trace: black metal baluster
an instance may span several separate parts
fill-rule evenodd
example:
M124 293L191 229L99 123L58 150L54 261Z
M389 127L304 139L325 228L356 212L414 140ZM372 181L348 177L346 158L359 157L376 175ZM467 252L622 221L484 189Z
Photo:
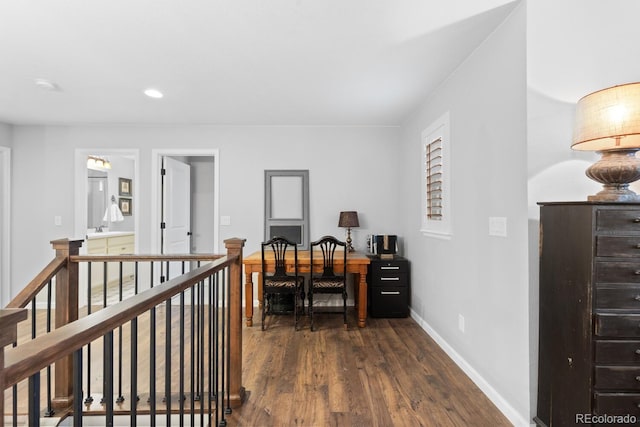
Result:
M185 346L185 298L184 291L180 293L180 308L179 353L179 409L180 427L184 427L184 404L185 398L184 394L185 378L184 358Z
M45 412L45 416L49 417L53 416L55 412L52 407L52 396L51 389L52 391L51 372L51 365L48 365L46 369L47 393L47 408ZM52 284L51 279L47 285L47 306L46 329L48 334L51 330L51 296Z
M16 426L17 424L18 410L17 406L18 396L18 391L17 384L14 384L12 388L12 399L13 397L12 405L13 425ZM17 347L17 341L15 341L12 345L13 348Z
M91 343L87 343L87 372L86 376L87 380L87 396L84 402L86 405L90 405L94 400L90 393L91 387ZM92 311L91 288L92 290L92 262L88 262L88 269L87 292L87 315L90 315Z
M194 290L198 298L195 301L195 315L196 319L195 330L195 338L194 336L195 344L195 370L196 368L195 378L197 379L201 377L200 370L200 362L199 358L200 354L200 338L201 334L200 311L200 282L198 282L195 287ZM196 380L196 391L195 400L200 402L201 398L200 382Z
M40 424L40 406L39 408L40 400L40 372L38 372L29 377L28 382L28 392L29 396L28 411L29 426L34 427L38 427Z
M137 386L137 360L138 348L137 344L138 326L138 319L137 317L131 320L131 362L130 385L130 396L131 402L130 423L131 427L137 427L137 403L139 400ZM138 269L139 265L137 261L134 264L134 294L138 295Z
M103 308L107 308L107 291L108 269L108 265L106 261L103 264ZM103 395L100 402L102 404L106 403L105 398L106 400L106 392L104 386L106 376L106 372L107 366L106 361L103 357ZM106 341L106 334L103 338L103 354L105 353L107 345Z
M149 382L150 386L149 394L150 414L150 423L151 427L155 427L156 423L156 348L156 308L152 307L150 314L150 327L151 331L150 336L150 374ZM150 287L153 288L153 271L154 263L151 261L151 274L150 281L151 279Z
M226 398L227 406L224 414L232 414L232 409L230 403L230 361L231 353L230 349L231 343L231 330L230 326L231 322L231 302L230 281L227 275L228 270L230 269L226 268L222 271L222 278L227 294L226 304L222 305L226 307L227 324L226 341L226 346L223 338L223 349L226 348L227 358L223 368L227 371L227 382L226 386L227 394Z
M171 346L172 339L171 332L171 299L167 299L166 303L165 326L166 324L165 339L165 396L167 412L166 415L166 420L167 426L171 426L171 353L172 355Z
M204 412L206 395L204 385L205 384L204 377L204 360L205 326L204 315L205 315L204 292L205 284L204 280L199 282L199 317L200 315L199 342L200 342L198 356L200 376L198 376L199 380L199 385L201 398L200 403L200 425L204 425Z
M123 366L122 367L123 355L123 351L122 347L123 343L122 338L122 328L121 324L118 328L118 392L118 396L116 400L117 403L123 403L125 399L124 398L122 390ZM119 262L119 301L121 302L123 299L123 262Z
M195 394L195 366L194 362L195 354L195 342L194 344L195 336L195 298L196 284L190 288L191 303L190 310L190 397L191 427L193 427L195 423L195 403L196 399Z
M212 359L213 353L213 282L213 276L209 278L208 293L208 319L207 323L208 327L208 335L207 358L208 362L207 373L209 394L208 405L208 411L211 417L211 403L214 398L212 375L212 369L213 363Z
M103 338L104 342L103 361L104 365L103 392L104 393L103 400L105 405L106 417L105 422L107 427L112 427L114 424L114 389L113 385L114 379L114 353L113 348L114 342L113 335L113 331L109 331Z
M73 415L73 423L74 427L81 427L83 423L82 392L82 372L83 368L82 364L83 352L82 347L73 353L73 377L74 375L73 385L74 395L72 407Z
M220 357L218 361L220 366L219 368L220 382L219 403L218 407L220 411L220 421L219 426L223 427L227 425L224 407L225 393L225 388L226 384L225 380L226 372L226 368L224 364L226 352L224 336L225 338L226 328L225 306L226 298L226 283L224 275L222 277L222 283L220 299L221 303L220 308L220 334L219 338L220 346Z
M219 273L217 272L215 277L214 296L215 313L213 325L215 342L213 359L214 393L216 406L215 425L217 426L219 422L222 405L222 402L219 396L219 322L220 311L219 296Z

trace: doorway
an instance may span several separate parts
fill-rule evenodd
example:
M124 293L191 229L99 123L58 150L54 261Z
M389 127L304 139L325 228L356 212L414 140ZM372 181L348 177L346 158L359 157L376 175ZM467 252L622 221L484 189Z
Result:
M188 200L188 214L189 230L180 231L181 234L186 231L190 233L187 248L189 253L219 253L219 226L218 222L219 184L219 157L217 149L205 150L174 149L170 150L152 150L152 204L151 227L151 247L153 252L160 253L166 251L168 242L167 229L161 228L167 213L164 193L172 188L179 192L177 185L169 184L163 181L162 169L166 159L170 159L189 166L190 188L189 198L185 198L181 195L167 195L171 198L183 200Z

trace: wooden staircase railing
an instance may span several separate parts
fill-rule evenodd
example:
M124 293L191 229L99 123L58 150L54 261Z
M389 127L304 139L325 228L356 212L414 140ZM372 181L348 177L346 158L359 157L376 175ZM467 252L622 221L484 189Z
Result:
M228 284L228 293L219 304L227 304L227 318L222 320L223 330L226 322L228 337L222 339L223 356L229 361L226 383L227 402L229 409L241 405L246 395L241 381L242 363L242 288L241 283L243 239L227 239L225 243L227 255L191 255L155 256L145 255L91 256L78 254L82 241L57 240L52 242L56 255L49 265L14 298L5 310L0 310L0 393L31 376L39 376L40 371L55 363L55 392L52 400L58 416L82 411L82 379L82 368L78 373L78 366L82 359L82 348L102 337L113 337L113 332L129 322L136 322L138 317L150 311L155 316L156 308L167 303L166 311L170 313L171 299L191 289L193 295L197 285L208 278L210 288L214 275L221 275ZM84 262L123 262L137 263L150 262L153 270L153 262L193 261L213 261L172 279L160 283L115 304L103 307L97 311L79 319L79 295L78 264ZM27 310L21 308L31 303L35 306L36 297L55 278L55 329L49 332L17 345L17 323L27 318ZM0 394L0 427L4 426L5 398ZM210 312L207 318L204 314L198 322L213 321L214 317ZM165 385L165 396L173 392ZM172 357L168 343L166 357ZM210 330L217 326L205 325ZM201 405L201 412L205 406L204 401ZM170 329L169 321L165 329ZM167 413L172 411L168 406Z

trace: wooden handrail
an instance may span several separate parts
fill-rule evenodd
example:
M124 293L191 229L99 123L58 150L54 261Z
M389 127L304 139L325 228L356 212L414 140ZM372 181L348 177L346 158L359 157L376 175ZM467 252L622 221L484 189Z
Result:
M56 256L25 288L21 291L18 294L5 308L24 308L60 270L66 266L67 262L67 258L63 256Z
M39 371L62 357L70 355L76 350L95 340L185 290L197 282L226 267L231 265L238 260L239 256L224 256L210 264L207 264L176 278L167 281L150 289L82 318L82 322L73 322L65 325L45 335L36 338L17 347L5 349L4 387L9 387Z
M179 261L214 261L225 256L218 254L168 254L164 255L140 254L124 254L118 255L97 254L93 255L74 255L69 257L70 261L78 263L81 262L152 262Z

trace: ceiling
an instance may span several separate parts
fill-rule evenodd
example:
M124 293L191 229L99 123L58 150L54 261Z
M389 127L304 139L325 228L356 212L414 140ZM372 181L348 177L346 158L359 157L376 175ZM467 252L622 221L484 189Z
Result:
M0 4L0 122L16 124L206 124L229 125L398 125L504 20L517 3L510 0L187 0L64 0L3 0ZM150 99L141 92L151 86L165 93L162 99ZM57 90L45 90L35 84L35 79L45 79L57 85Z

